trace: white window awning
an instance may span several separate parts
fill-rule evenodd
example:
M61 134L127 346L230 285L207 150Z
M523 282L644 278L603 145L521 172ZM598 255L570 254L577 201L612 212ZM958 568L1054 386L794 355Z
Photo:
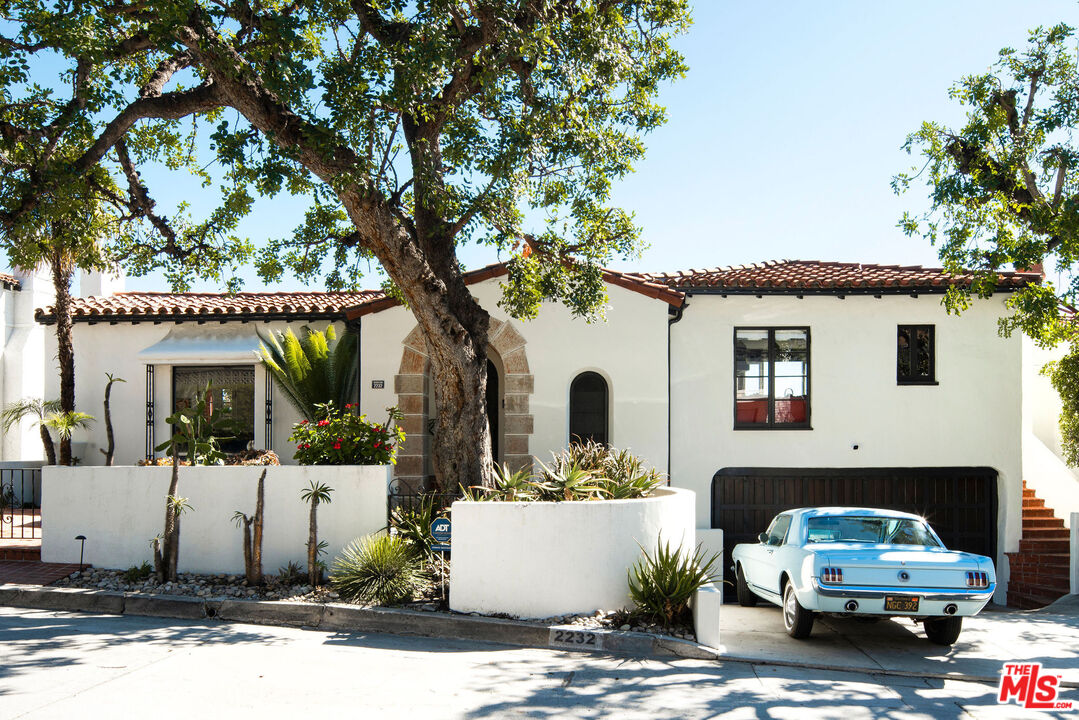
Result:
M150 365L158 364L183 365L256 364L260 340L249 325L243 329L227 327L183 324L172 328L164 338L139 352L137 356L140 362Z

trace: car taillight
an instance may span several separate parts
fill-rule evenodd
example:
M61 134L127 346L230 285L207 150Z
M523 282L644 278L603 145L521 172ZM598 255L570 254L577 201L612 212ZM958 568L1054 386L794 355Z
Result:
M821 569L820 576L822 581L826 583L843 583L843 572L841 568L827 567Z
M966 574L966 584L968 587L981 588L987 588L989 585L988 575L986 572L972 571L968 571Z

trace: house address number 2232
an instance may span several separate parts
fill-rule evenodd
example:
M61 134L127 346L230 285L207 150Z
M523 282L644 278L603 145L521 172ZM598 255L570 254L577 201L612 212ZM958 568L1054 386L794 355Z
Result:
M590 650L597 650L602 649L602 634L596 632L550 628L549 646L555 647Z

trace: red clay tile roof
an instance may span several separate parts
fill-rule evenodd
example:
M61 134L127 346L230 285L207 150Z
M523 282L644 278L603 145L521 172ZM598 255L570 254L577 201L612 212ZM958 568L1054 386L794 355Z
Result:
M116 320L131 321L164 321L187 320L205 321L242 319L304 319L339 318L346 309L371 298L384 296L381 291L359 291L355 292L242 292L234 294L220 293L188 293L124 292L109 296L82 298L73 300L73 317L74 321L95 322ZM36 316L37 322L50 323L55 321L52 307L37 310Z
M659 283L681 290L703 289L760 294L802 291L828 293L847 291L872 293L887 292L943 292L951 285L968 285L972 275L949 276L943 269L908 266L794 260L782 260L750 265L669 273L640 273L635 276L647 282ZM1018 288L1040 281L1041 275L1035 272L1000 272L997 287L1002 290Z
M21 288L21 284L18 279L12 275L5 273L0 273L0 287L5 289L20 290Z
M603 278L606 282L665 302L675 307L680 307L684 301L684 294L662 283L649 280L634 274L630 274L604 269ZM379 297L374 297L346 311L345 316L350 320L387 309L399 305L398 300L383 295ZM507 274L508 269L505 263L498 263L464 273L465 284L473 284Z

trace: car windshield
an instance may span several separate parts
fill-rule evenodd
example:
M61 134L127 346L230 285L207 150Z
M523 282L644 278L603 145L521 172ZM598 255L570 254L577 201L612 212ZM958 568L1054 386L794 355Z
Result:
M939 544L925 523L921 520L902 518L862 516L822 516L807 518L808 543L835 542L850 542L937 547Z

